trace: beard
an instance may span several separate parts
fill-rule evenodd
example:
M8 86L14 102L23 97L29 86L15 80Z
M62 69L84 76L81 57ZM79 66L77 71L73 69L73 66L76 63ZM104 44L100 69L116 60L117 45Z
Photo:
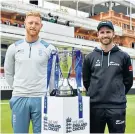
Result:
M40 31L38 30L32 29L34 30L26 29L27 34L30 36L38 36Z
M104 45L108 45L112 43L113 39L114 38L104 38L100 39L100 42Z

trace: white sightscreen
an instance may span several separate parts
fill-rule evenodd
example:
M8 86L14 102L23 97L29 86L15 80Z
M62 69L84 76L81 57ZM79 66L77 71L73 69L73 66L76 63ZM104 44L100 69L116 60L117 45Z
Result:
M132 64L133 68L133 77L135 77L135 59L131 59Z

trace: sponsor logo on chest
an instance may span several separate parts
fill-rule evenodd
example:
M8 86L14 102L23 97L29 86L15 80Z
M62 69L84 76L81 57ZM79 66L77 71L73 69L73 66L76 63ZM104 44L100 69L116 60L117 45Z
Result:
M120 64L116 62L112 61L110 61L109 64L109 66L120 66ZM98 59L95 64L96 68L98 66L101 66L101 61Z

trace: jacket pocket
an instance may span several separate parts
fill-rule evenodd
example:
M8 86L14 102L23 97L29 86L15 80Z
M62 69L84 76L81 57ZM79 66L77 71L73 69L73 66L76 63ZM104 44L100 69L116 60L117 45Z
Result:
M93 97L97 95L98 93L98 88L97 84L93 82L92 84L91 82L88 92L88 96Z
M15 103L20 97L13 97L9 100L10 108L12 109Z
M121 96L125 96L125 88L124 84L120 81L116 80L116 85L117 89L116 87L117 93Z

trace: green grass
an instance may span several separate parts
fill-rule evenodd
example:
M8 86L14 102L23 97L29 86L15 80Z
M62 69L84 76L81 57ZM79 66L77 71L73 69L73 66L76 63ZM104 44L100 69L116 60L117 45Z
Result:
M0 134L3 133L13 133L11 121L11 112L9 104L1 104L1 121L0 119L1 123L1 127ZM8 103L10 101L6 100L3 100L0 102L4 103ZM30 127L29 132L32 133L32 126L30 122Z
M135 133L135 95L128 95L127 97L128 101L127 106L127 110L126 125L126 133ZM0 133L13 133L11 123L11 112L9 106L9 104L1 104L1 131ZM8 103L8 101L6 100L0 102L4 103ZM30 131L32 134L32 125L30 125ZM106 133L108 132L106 127Z
M126 119L127 123L126 124L126 133L134 133L135 134L135 95L129 95L128 98L127 109L126 113L127 111L126 116L127 114Z

